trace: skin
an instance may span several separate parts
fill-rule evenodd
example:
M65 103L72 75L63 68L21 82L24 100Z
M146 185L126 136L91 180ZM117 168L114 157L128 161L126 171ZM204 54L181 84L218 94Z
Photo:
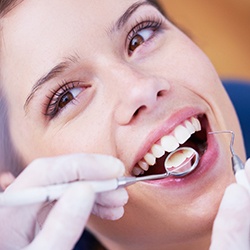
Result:
M126 167L126 175L131 175L131 169L155 141L158 135L171 133L174 127L193 115L206 114L211 131L230 129L236 133L235 151L244 159L244 149L239 125L231 104L211 63L193 42L160 14L154 7L144 4L137 9L120 29L113 26L130 6L137 2L133 0L107 0L103 1L67 0L45 0L41 1L25 0L8 13L1 21L1 80L9 104L10 133L16 149L27 165L37 158L55 156L74 153L97 153L111 155L120 159ZM156 182L150 183L139 183L128 188L130 200L125 209L125 215L118 221L112 222L91 216L87 227L110 249L170 249L207 249L210 243L212 224L225 188L234 181L231 169L228 147L228 137L224 135L211 138L211 148L204 158L205 173L171 183L164 186ZM73 81L77 95L54 119L44 115L52 91L57 90L66 83L71 86ZM128 53L127 35L137 23L148 19L153 20L163 20L159 33L147 28L150 38L132 52ZM34 84L58 64L66 60L67 68L39 87L35 93L30 97Z

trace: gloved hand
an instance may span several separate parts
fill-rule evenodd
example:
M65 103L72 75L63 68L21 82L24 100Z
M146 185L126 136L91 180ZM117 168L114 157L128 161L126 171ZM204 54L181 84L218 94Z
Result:
M39 204L17 207L0 207L0 219L1 223L0 232L0 249L50 249L72 249L80 236L86 224L91 211L100 217L113 220L120 218L124 213L123 207L129 198L124 188L96 195L88 184L76 183L71 186L58 201L48 204ZM84 179L87 180L97 180L115 178L123 175L124 171L124 166L119 160L109 156L81 154L34 160L8 188L5 192L12 192L26 188L65 183Z
M237 184L231 184L226 190L223 198L216 218L214 224L213 229L212 240L210 250L249 250L250 248L250 191ZM245 165L245 171L248 178L250 181L250 160L249 158ZM249 186L250 189L250 183Z

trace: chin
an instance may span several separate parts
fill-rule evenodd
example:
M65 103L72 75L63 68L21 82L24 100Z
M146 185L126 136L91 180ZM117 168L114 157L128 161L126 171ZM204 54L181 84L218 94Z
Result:
M125 214L119 221L112 221L102 220L96 217L91 218L92 230L101 240L109 245L109 242L115 242L119 245L130 241L131 249L165 249L170 246L179 245L198 244L197 241L203 244L208 244L210 240L213 222L217 213L219 205L225 189L227 185L234 181L233 174L229 174L210 182L204 183L205 188L201 192L197 192L187 196L181 196L165 195L161 192L156 193L149 190L143 185L133 186L129 187L130 201L125 207ZM144 242L138 246L138 242ZM132 248L133 244L136 247Z

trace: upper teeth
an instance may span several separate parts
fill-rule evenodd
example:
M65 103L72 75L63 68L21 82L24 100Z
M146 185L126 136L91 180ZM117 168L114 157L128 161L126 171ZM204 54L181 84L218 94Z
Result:
M201 130L201 126L200 122L197 118L193 117L192 118L187 120L183 122L183 124L177 126L170 135L166 135L161 138L160 140L155 143L142 159L142 160L139 161L137 166L135 166L133 170L133 174L137 176L138 175L142 174L149 169L149 165L150 167L156 163L156 159L161 157L167 152L169 153L177 149L180 145L181 144L185 143L191 136L194 133Z

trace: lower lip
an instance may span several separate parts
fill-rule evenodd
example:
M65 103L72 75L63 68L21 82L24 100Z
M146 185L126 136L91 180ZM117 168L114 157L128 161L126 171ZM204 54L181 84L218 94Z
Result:
M176 177L170 176L166 178L152 181L145 181L147 184L161 186L166 187L170 187L174 188L174 186L178 186L179 189L180 185L186 185L198 180L200 178L204 178L204 177L208 172L212 170L212 166L214 166L218 158L219 154L219 148L218 144L214 138L213 136L208 136L207 143L208 143L208 147L205 153L200 159L199 163L195 170L194 170L189 174L183 177Z

